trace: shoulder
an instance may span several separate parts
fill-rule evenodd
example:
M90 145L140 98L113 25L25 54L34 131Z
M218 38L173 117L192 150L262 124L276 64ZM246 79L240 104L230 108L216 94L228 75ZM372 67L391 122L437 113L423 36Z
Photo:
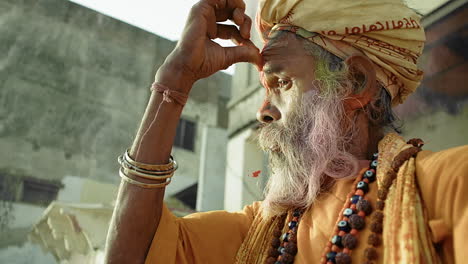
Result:
M452 208L457 204L461 202L465 203L468 198L468 146L461 146L437 152L425 151L421 151L416 158L416 175L418 184L424 201L429 211L430 217L442 217L443 212Z
M246 205L243 210L243 212L247 215L253 220L256 216L261 214L261 206L262 202L260 201L256 201L249 205Z
M417 155L416 160L416 173L423 174L430 174L439 173L446 174L447 172L460 171L468 172L468 145L466 145L436 152L428 151L422 151Z

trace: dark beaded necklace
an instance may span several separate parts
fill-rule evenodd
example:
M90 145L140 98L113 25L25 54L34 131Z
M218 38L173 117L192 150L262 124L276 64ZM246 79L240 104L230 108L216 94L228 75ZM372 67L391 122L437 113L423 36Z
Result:
M359 176L355 182L355 190L348 195L344 208L340 214L335 233L331 240L327 245L326 252L322 258L322 263L351 263L350 251L355 248L357 244L357 240L356 236L359 230L363 229L365 225L364 216L370 214L372 209L369 202L362 197L369 191L369 184L375 181L376 175L377 160L378 155L374 154L370 167L365 173ZM294 258L297 253L297 232L300 218L303 212L300 210L294 210L292 214L292 218L288 225L289 229L287 233L281 235L280 231L284 224L284 220L278 221L278 228L274 235L266 262L268 264L289 264L294 262ZM285 218L286 214L281 217Z
M329 242L328 242L321 260L320 264L351 264L352 260L350 255L352 250L356 248L358 241L357 237L359 233L365 226L365 222L364 218L372 213L373 209L370 202L364 196L370 191L370 184L376 180L376 172L378 164L378 153L374 153L368 169L356 179L354 189L348 196L345 204L339 215L334 234ZM371 263L378 258L378 254L375 248L381 244L381 240L380 236L383 230L383 222L384 216L383 211L386 199L389 189L397 175L398 171L402 164L419 152L424 143L421 139L411 139L406 143L414 145L401 152L394 158L390 170L386 173L381 186L379 186L376 205L377 209L372 215L370 229L372 232L368 238L368 243L369 247L364 250L365 263ZM292 264L297 253L297 232L300 218L303 212L300 210L294 210L292 214L292 219L288 224L289 229L287 233L281 235L281 230L284 225L286 214L282 215L274 235L266 262L268 264Z
M370 229L372 232L369 236L367 242L369 246L364 250L365 263L373 263L372 261L378 259L378 254L375 248L382 244L381 235L383 230L384 210L386 198L390 188L394 180L397 176L399 169L403 164L405 162L416 155L421 149L424 144L423 140L415 138L408 141L407 144L414 145L406 149L399 153L393 160L390 169L386 172L381 185L378 190L378 199L376 203L376 211L372 215Z
M358 243L358 235L360 230L364 229L365 225L365 217L373 212L370 202L364 197L370 191L370 184L376 180L376 174L378 153L373 155L373 156L368 169L362 174L358 176L354 183L354 189L348 196L342 210L339 215L337 224L333 235L326 247L320 263L325 264L335 263L338 264L351 264L351 251L356 248Z
M282 219L278 223L277 231L275 230L273 239L268 253L268 257L266 261L267 264L291 264L294 262L294 258L297 253L297 232L300 219L303 211L298 209L292 212L291 220L288 224L288 231L282 234L281 230L284 225L286 217L286 214L282 215Z

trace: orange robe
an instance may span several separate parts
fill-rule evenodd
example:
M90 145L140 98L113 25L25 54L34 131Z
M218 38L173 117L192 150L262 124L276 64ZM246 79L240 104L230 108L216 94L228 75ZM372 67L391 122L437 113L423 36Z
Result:
M418 154L416 160L416 177L427 212L428 222L437 251L443 263L464 263L468 258L468 146L463 146L439 152L423 151ZM162 218L147 257L146 263L186 264L234 263L237 252L247 234L251 224L259 213L260 207L260 201L245 207L243 211L232 213L224 211L217 211L192 214L183 218L176 218L164 205ZM343 179L337 181L333 188L328 192L322 194L310 209L305 212L300 222L298 232L298 251L294 264L319 263L324 249L332 234L337 220L338 215L352 186L354 179ZM367 245L367 238L370 233L370 229L366 228L358 235L359 245L351 254L354 263L361 263L363 259L363 252ZM374 183L366 197L371 201L376 201L377 187ZM366 217L367 227L370 222L370 217ZM377 263L383 263L380 257ZM382 245L377 249L382 252Z

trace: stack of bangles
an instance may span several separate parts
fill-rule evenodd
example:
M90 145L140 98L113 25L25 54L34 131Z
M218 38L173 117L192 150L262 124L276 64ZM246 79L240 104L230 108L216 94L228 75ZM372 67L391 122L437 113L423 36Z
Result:
M171 182L171 178L174 174L178 167L176 162L171 155L169 163L161 165L155 165L138 162L132 159L129 155L128 149L124 154L118 157L118 161L121 166L119 172L120 177L125 181L130 184L143 188L161 188L167 186ZM143 182L133 179L128 176L129 174L137 178L141 178L153 180L160 182L158 183L147 183Z

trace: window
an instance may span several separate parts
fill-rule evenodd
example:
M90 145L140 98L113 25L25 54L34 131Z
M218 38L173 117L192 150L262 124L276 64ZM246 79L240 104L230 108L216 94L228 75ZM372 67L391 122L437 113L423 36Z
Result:
M0 173L0 200L12 202L21 202L43 206L47 206L51 202L56 199L59 191L63 186L60 182L56 181L33 178L33 177L14 175L9 175Z
M196 202L197 196L198 184L196 183L192 185L174 195L174 197L181 201L183 203L187 206L194 210L196 209Z
M192 151L194 152L196 123L188 120L182 119L180 119L177 129L174 144L174 146L178 147Z
M0 173L0 200L7 201L15 201L16 197L17 190L19 182L18 179L12 176L6 175L2 173Z
M50 181L42 180L28 177L23 179L23 187L21 201L27 203L47 206L51 202L57 198L58 191L63 186L59 183L54 183Z

